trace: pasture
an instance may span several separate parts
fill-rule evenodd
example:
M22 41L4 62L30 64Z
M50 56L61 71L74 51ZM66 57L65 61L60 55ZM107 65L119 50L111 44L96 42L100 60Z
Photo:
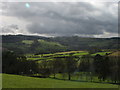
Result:
M106 51L94 53L95 54L89 54L89 52L87 51L70 51L66 52L60 52L56 53L44 54L35 55L31 54L30 56L30 54L26 55L28 61L29 60L49 60L50 58L50 60L54 58L55 57L65 57L70 55L71 53L73 57L74 56L80 57L84 55L89 55L94 56L98 54L102 55L103 56L107 54L112 53L107 51Z
M49 78L39 78L31 77L16 75L7 74L3 74L2 76L3 84L3 88L118 88L118 85L108 84L104 83L100 83L86 82L69 81L65 80L60 80Z

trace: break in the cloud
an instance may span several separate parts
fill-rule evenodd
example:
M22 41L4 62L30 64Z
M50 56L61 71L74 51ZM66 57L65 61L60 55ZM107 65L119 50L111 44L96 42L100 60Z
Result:
M50 3L44 2L31 2L27 3L23 2L19 3L14 2L10 2L8 3L2 3L2 13L3 21L2 27L3 33L13 33L32 34L42 35L55 36L73 36L71 35L86 36L105 37L116 36L118 33L118 9L118 4L116 3L104 3L106 2L101 3L95 2L97 3L89 2L68 2L60 3L48 2ZM17 25L17 30L16 28Z

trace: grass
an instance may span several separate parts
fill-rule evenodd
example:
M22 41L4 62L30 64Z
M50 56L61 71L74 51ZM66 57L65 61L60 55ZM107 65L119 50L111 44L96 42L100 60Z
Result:
M3 90L1 89L2 87L2 74L0 74L0 89Z
M74 56L81 56L89 54L87 51L83 51L85 52L75 53Z
M87 52L85 51L70 51L66 52L59 52L54 54L67 54L74 53L78 53Z
M112 52L98 52L90 55L94 56L98 54L103 56L107 54L106 53L108 54Z
M28 44L32 44L34 42L31 40L23 40L22 43Z
M42 60L42 58L27 58L27 60Z
M81 72L78 72L71 74L71 80L76 81L82 81L87 82L91 82L91 77L90 73ZM68 74L66 74L68 73L64 74L64 78L62 74L56 74L56 78L58 79L62 79L65 80L63 79L68 80ZM96 82L99 83L101 82L100 81L97 76L92 76L92 82ZM103 81L101 81L103 83L112 83L112 82L108 77L107 80ZM54 77L52 74L51 77ZM87 76L86 77L86 75L87 75Z
M51 58L52 59L54 57L60 57L69 56L70 53L73 53L73 56L81 56L89 54L87 51L70 51L68 52L62 52L51 54L52 53L48 54L43 54L42 56L40 55L31 55L29 54L25 56L27 56L27 60L39 60L46 59L47 60Z
M14 75L7 74L3 74L3 88L118 88L118 87L117 85L101 83L97 83L85 82L69 81L65 80L67 81L62 80L58 80L50 78L37 78L24 76Z
M27 56L27 60L50 60L54 57L60 57L69 56L70 53L73 53L73 56L81 56L89 54L89 52L87 51L70 51L68 52L62 52L51 54L53 53L47 54L43 54L42 56L40 55L33 55L29 56L31 55L25 55ZM96 56L94 55L99 54L103 56L107 54L105 53L112 53L110 52L98 52L90 55L92 56Z

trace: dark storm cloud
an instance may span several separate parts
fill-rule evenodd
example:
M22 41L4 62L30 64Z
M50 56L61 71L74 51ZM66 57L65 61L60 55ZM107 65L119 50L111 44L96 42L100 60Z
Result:
M45 3L39 2L41 3L28 3L30 4L30 8L25 7L25 3L4 3L3 7L4 9L3 15L17 17L20 19L22 19L28 22L29 24L26 26L28 30L28 32L33 33L43 34L60 35L58 36L65 35L73 35L77 34L94 35L103 34L103 32L117 33L117 15L114 14L118 14L117 13L114 6L113 7L114 3L101 3L102 6L98 7L97 6L90 3L85 2L73 3ZM4 4L7 4L7 7L5 7L6 5Z

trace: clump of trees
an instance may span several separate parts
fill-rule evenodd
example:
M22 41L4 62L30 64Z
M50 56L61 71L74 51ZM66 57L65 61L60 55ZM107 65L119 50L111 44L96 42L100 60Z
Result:
M54 60L50 61L50 65L51 69L50 67L52 73L54 76L54 78L56 78L56 74L59 73L64 73L64 66L65 68L64 60L59 58L54 58Z
M101 82L101 80L105 81L106 78L109 77L110 73L110 61L108 57L106 56L104 56L104 57L98 54L94 57L94 60L93 64L94 62L95 73L98 77L100 80Z
M33 61L28 61L25 56L20 56L11 51L4 51L2 54L2 71L3 73L14 74L30 75L36 73L37 73L37 63Z
M64 74L67 74L68 78L70 81L73 74L73 72L75 76L76 74L74 73L79 73L79 75L81 78L84 74L86 77L86 81L94 81L93 77L98 77L99 80L102 81L108 80L113 82L114 83L120 83L120 61L118 57L108 57L107 55L103 56L102 56L98 54L95 56L86 55L78 58L79 57L73 57L75 56L71 55L64 57L56 57L52 59L54 60L43 60L39 63L38 63L34 61L28 61L25 56L21 56L17 55L13 52L9 51L6 52L3 52L3 58L2 56L3 64L3 73L15 74L26 75L31 75L38 74L43 77L51 77L49 76L53 75L55 79L56 78L56 74L62 74L64 77Z

